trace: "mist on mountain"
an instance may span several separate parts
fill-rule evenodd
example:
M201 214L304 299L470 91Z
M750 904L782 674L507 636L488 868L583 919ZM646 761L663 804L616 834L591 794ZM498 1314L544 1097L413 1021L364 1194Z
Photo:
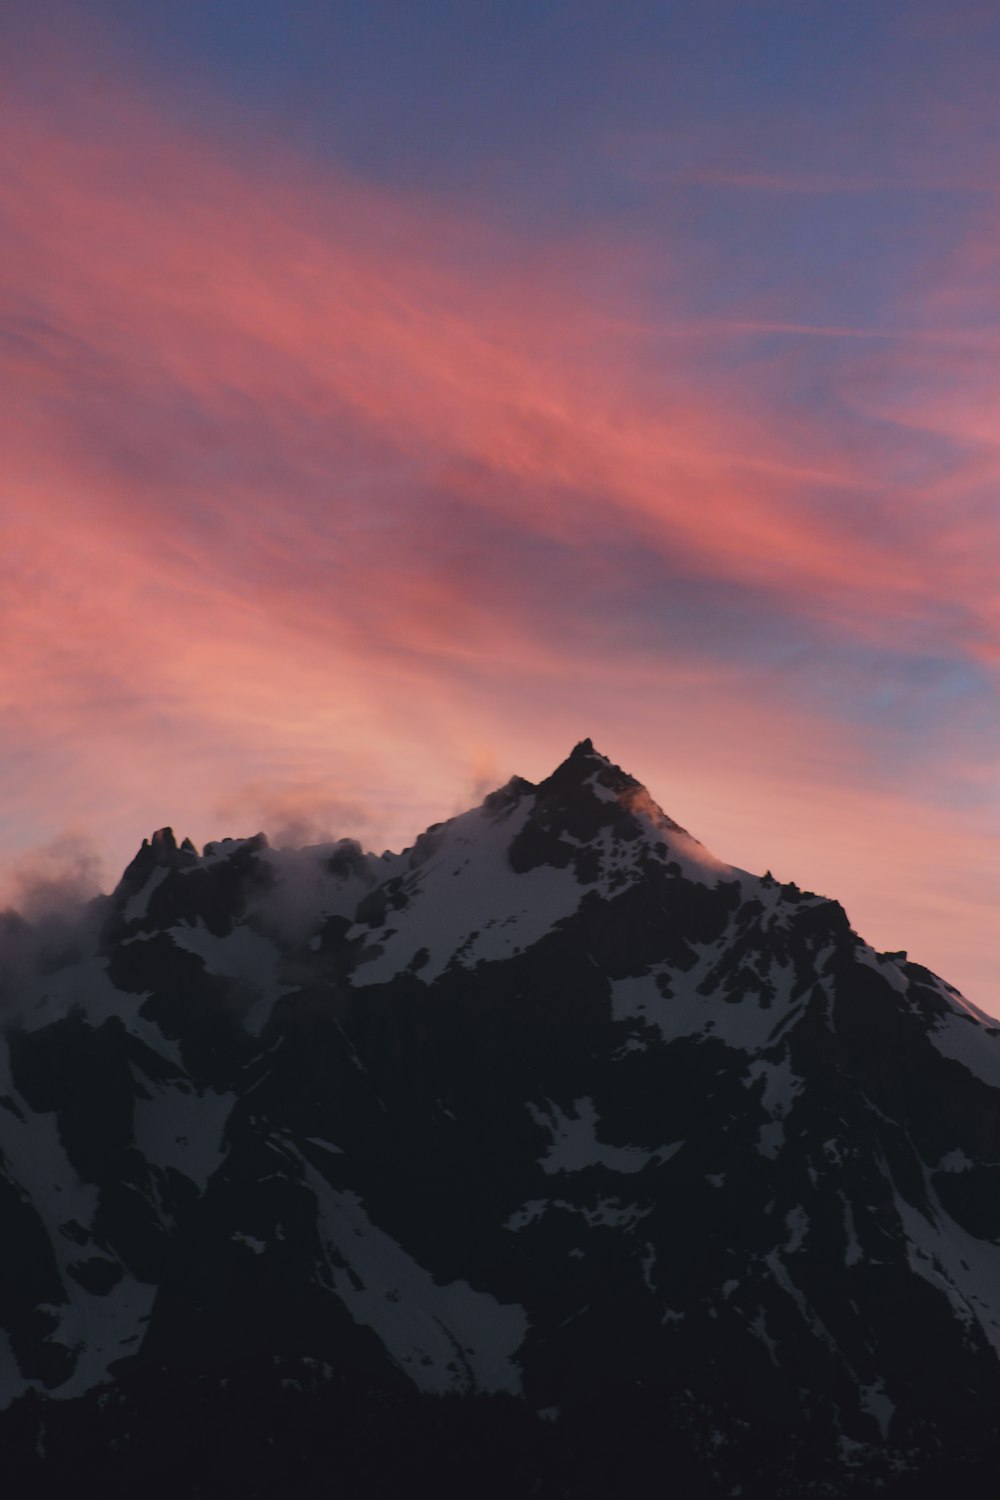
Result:
M517 776L398 853L371 854L349 839L292 850L257 835L194 846L164 827L145 840L112 892L83 907L92 923L80 947L25 964L0 1045L0 1213L8 1227L0 1253L0 1441L32 1494L60 1493L84 1457L111 1493L156 1475L157 1494L317 1495L324 1464L340 1460L351 1493L399 1492L398 1445L448 1493L602 1496L670 1479L680 1495L911 1497L959 1480L970 1497L1000 1450L1000 1035L954 988L903 954L871 949L836 901L724 863L659 807L644 786L584 740L538 785ZM12 952L35 929L8 918Z

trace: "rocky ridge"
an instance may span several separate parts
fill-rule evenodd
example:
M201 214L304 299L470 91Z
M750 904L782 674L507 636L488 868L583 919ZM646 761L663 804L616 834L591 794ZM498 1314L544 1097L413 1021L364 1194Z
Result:
M868 948L837 903L723 864L657 807L643 787L584 742L538 787L516 777L473 810L427 831L403 854L372 857L351 841L300 851L270 849L262 835L195 848L161 829L93 910L89 945L23 982L0 1052L1 1435L34 1484L59 1481L93 1447L109 1493L154 1464L169 1494L197 1477L204 1494L310 1494L326 1448L368 1494L399 1492L385 1439L401 1435L446 1484L590 1496L661 1475L682 1494L914 1493L961 1469L970 1493L995 1447L1000 1371L1000 1043L996 1027L922 966ZM206 1447L208 1430L233 1434L218 1474Z

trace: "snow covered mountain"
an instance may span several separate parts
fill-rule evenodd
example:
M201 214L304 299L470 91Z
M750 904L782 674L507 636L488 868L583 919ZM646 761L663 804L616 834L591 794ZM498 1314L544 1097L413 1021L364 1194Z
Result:
M669 1494L925 1494L959 1475L969 1495L1000 1449L1000 1040L996 1027L920 965L867 947L836 903L723 864L659 810L643 787L584 742L538 787L515 777L476 809L427 831L403 854L372 857L350 841L298 851L270 849L262 836L195 848L161 829L63 949L19 970L0 1058L0 1443L33 1494L63 1492L85 1460L108 1493L327 1495L333 1463L342 1494L396 1495L422 1467L442 1492L604 1496L656 1482Z

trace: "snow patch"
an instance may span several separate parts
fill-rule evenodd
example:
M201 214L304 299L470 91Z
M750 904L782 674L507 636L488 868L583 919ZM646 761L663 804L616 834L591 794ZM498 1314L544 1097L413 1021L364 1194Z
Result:
M877 1421L883 1440L887 1438L889 1425L896 1406L886 1395L883 1380L880 1378L871 1384L859 1388L862 1408Z
M233 1242L241 1243L247 1246L253 1254L258 1255L263 1254L267 1249L267 1242L258 1239L248 1233L237 1231L232 1234L231 1238Z
M591 1205L576 1204L564 1199L530 1199L506 1221L503 1227L516 1233L540 1219L552 1210L575 1214L584 1218L589 1228L600 1227L610 1227L630 1230L651 1212L651 1207L632 1203L622 1203L620 1199L601 1196Z
M280 983L281 954L275 943L245 923L237 924L230 933L220 937L211 932L200 918L195 925L182 924L168 930L174 944L201 957L208 973L235 981L240 988L248 1008L243 1020L244 1028L254 1035L259 1035L278 997L293 992L296 986Z
M864 1259L863 1253L857 1237L851 1202L842 1192L840 1196L842 1201L844 1213L844 1226L847 1245L845 1256L845 1266L849 1267L859 1263Z
M157 1292L157 1286L141 1282L126 1273L121 1280L104 1296L89 1294L76 1287L72 1303L59 1308L61 1318L59 1326L49 1339L76 1351L78 1356L72 1377L61 1385L49 1391L49 1395L58 1399L74 1399L108 1379L110 1365L117 1360L136 1353L141 1346Z
M123 916L126 923L130 923L140 920L146 915L150 898L155 890L163 883L168 873L168 867L164 865L154 870L141 889L130 897L124 907Z
M627 1174L639 1172L652 1162L666 1162L680 1150L684 1142L677 1142L652 1150L634 1146L615 1146L601 1142L597 1137L598 1118L592 1099L585 1097L573 1102L574 1115L566 1115L558 1105L546 1098L544 1111L531 1104L527 1107L536 1123L551 1131L551 1145L540 1163L544 1172L550 1175L562 1172L575 1172L596 1166Z
M800 1205L791 1209L785 1216L785 1225L789 1232L789 1237L783 1248L783 1254L795 1253L802 1247L809 1224L809 1218L805 1211Z
M440 1284L387 1234L372 1223L358 1194L335 1190L301 1157L304 1177L315 1195L329 1283L358 1323L372 1327L399 1368L424 1392L438 1393L475 1391L521 1393L520 1373L514 1358L528 1330L528 1316L520 1305L503 1303L463 1281Z
M779 1061L758 1058L747 1070L747 1079L750 1084L763 1080L764 1085L761 1096L761 1106L771 1118L760 1129L758 1139L758 1151L769 1159L776 1159L784 1142L784 1123L796 1098L803 1088L803 1080L793 1070L786 1056Z
M37 979L24 990L24 1004L19 1016L19 1024L25 1031L34 1031L66 1017L71 1012L79 1012L95 1030L109 1020L122 1024L128 1033L139 1040L179 1071L183 1068L179 1044L166 1038L155 1023L144 1018L140 1013L144 995L126 994L115 987L108 974L106 958L92 956Z
M962 1228L946 1213L928 1180L926 1190L930 1217L896 1194L896 1209L909 1243L909 1262L912 1269L944 1294L958 1317L967 1328L978 1327L995 1350L1000 1355L1000 1245L974 1237Z
M106 1378L110 1363L138 1349L155 1295L155 1287L140 1282L127 1273L104 1294L91 1293L79 1286L68 1267L94 1256L98 1246L80 1242L81 1234L89 1237L98 1205L98 1188L81 1180L72 1166L60 1139L55 1113L36 1113L7 1085L1 1090L15 1098L24 1119L4 1112L3 1154L8 1175L29 1196L44 1226L57 1263L60 1279L73 1300L49 1307L57 1322L47 1339L78 1354L72 1376L48 1394L59 1399L77 1397ZM37 1383L23 1379L11 1355L10 1366L0 1391L0 1405L27 1388L38 1388ZM9 1075L9 1059L6 1045L0 1048L0 1074ZM62 1229L71 1222L78 1227L70 1237Z
M700 1039L710 1037L731 1048L754 1056L766 1050L776 1028L791 1018L804 1002L791 999L796 975L791 965L773 962L762 977L774 993L770 1005L762 1006L755 994L733 1003L723 998L712 976L732 937L731 932L719 941L696 947L697 962L682 974L667 964L654 965L648 973L614 980L611 987L612 1015L615 1020L637 1022L656 1029L665 1043L682 1038Z
M373 956L362 960L351 979L356 988L386 982L409 965L419 949L427 954L417 973L422 982L429 983L451 964L470 969L480 962L505 959L542 938L556 923L576 912L585 891L572 872L541 867L518 874L507 860L507 848L528 817L531 799L524 799L499 817L480 807L453 820L436 832L441 841L433 853L403 880L407 905L388 912L383 928L372 930L359 923L349 936L369 940Z
M199 1093L183 1082L162 1084L153 1081L133 1066L132 1072L148 1097L136 1096L134 1107L134 1130L136 1144L147 1161L162 1169L174 1168L202 1190L225 1158L224 1131L237 1095L227 1092L219 1093L209 1090Z
M930 1036L934 1046L946 1057L960 1063L972 1074L992 1087L1000 1089L1000 1037L997 1033L996 1023L988 1027L971 1009L955 1007L936 1019ZM945 993L944 998L954 1007L954 997Z

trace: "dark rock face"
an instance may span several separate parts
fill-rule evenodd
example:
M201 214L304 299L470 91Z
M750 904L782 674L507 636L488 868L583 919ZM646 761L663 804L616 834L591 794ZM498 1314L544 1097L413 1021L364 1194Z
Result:
M4 1453L28 1493L61 1493L84 1461L107 1493L234 1495L400 1494L419 1473L442 1494L606 1495L651 1487L679 1495L936 1494L949 1481L983 1494L997 1448L1000 1365L1000 1038L946 985L902 955L877 955L859 940L838 904L723 865L655 807L643 787L584 743L538 788L516 777L472 812L426 832L404 855L373 858L350 842L312 851L271 851L262 837L194 849L165 830L143 847L110 900L93 951L26 984L0 1065L0 1372Z

